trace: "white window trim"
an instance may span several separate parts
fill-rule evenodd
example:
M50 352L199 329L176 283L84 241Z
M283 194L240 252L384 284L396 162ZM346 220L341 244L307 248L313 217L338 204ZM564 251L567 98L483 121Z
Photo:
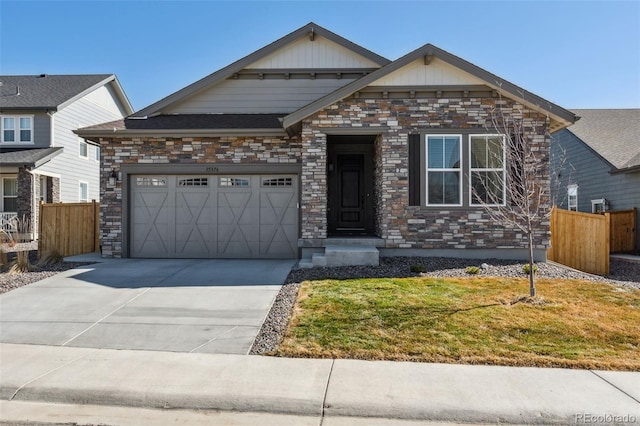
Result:
M98 164L100 161L100 148L99 146L95 146L94 149L94 159Z
M468 152L469 174L468 172L469 180L469 207L478 207L484 205L476 201L474 196L472 183L473 179L473 172L497 172L502 171L503 193L503 202L499 204L485 204L488 206L493 206L497 207L506 205L507 196L506 179L506 136L503 134L468 134ZM502 168L473 168L471 158L471 147L472 145L471 140L475 137L483 137L486 139L492 137L500 137L502 140Z
M34 132L34 115L2 115L0 118L0 143L7 144L17 145L22 144L31 144L31 145L35 143ZM14 122L14 128L13 126L14 136L14 141L4 141L4 118L13 118ZM21 129L20 124L20 118L29 118L30 122L30 128L28 129L31 137L29 141L20 141L20 133Z
M88 155L89 149L89 145L84 139L80 138L79 139L79 150L78 152L79 158L86 159L90 158L89 157L89 153ZM86 155L82 155L82 149L83 143L86 148L85 149Z
M78 190L79 188L79 202L89 202L89 183L85 181L78 181L79 183ZM82 196L82 185L85 184L87 189L86 199L83 199Z
M422 178L425 185L425 206L430 207L459 207L463 206L463 176L464 172L463 153L463 134L431 134L427 133L424 138L425 156L425 176ZM459 203L455 204L429 204L429 181L428 176L430 171L447 172L460 172L459 183ZM431 137L457 137L459 141L459 156L460 168L443 168L431 169L428 167L429 163L428 140Z
M567 208L569 211L573 211L578 211L578 185L576 184L572 184L567 186ZM571 200L571 193L569 193L573 190L575 190L575 205L572 205ZM572 210L572 207L576 207L574 208L576 209Z

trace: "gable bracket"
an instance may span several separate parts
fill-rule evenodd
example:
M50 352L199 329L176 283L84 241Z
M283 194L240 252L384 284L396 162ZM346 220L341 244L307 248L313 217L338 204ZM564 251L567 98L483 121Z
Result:
M433 58L433 54L426 54L424 57L424 65L429 65L431 62Z
M314 28L311 28L310 32L309 33L309 37L310 41L314 42L315 36Z

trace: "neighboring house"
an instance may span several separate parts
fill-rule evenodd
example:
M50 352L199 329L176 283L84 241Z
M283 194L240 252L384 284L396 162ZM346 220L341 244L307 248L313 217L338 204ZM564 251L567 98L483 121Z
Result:
M561 208L583 212L597 212L605 210L621 211L637 208L640 213L640 109L577 109L571 111L581 118L577 123L552 135L553 157L558 161L553 174L559 178L554 186L558 188L558 204ZM638 247L640 247L640 233L638 233ZM635 222L640 224L640 216Z
M491 137L491 111L500 106L523 118L538 152L549 153L550 131L562 129L575 121L575 115L468 62L429 44L392 62L317 25L312 22L294 32L122 120L78 130L79 135L102 145L101 239L104 256L127 257L302 258L315 264L374 263L380 255L417 255L526 258L526 243L521 232L490 221L485 211L470 197L470 166L494 173L504 187L506 166L493 167L478 158L495 142L502 149L500 136ZM542 223L535 235L536 256L544 258L549 236L548 223ZM541 184L548 185L548 154L540 156Z
M122 118L131 114L133 110L115 75L43 75L0 76L0 218L7 229L14 217L26 218L33 233L37 233L38 202L74 202L99 200L99 184L100 150L96 144L84 141L72 132L76 128Z

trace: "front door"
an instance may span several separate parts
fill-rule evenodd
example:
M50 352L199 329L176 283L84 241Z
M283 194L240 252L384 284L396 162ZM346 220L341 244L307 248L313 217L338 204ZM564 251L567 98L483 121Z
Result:
M328 172L329 178L329 233L333 235L367 235L373 233L373 202L372 149L372 145L358 144L360 145L342 146L336 147L330 154L330 164Z

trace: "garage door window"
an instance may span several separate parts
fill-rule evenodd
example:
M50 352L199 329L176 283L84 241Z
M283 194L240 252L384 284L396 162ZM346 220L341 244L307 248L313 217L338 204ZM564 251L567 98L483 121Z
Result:
M148 177L137 177L136 180L136 184L137 186L146 187L166 187L167 183L166 178Z
M221 187L250 187L250 182L249 178L241 177L221 177L219 183Z
M263 178L262 181L262 186L265 187L292 186L292 178L288 177L276 177L272 178Z
M181 186L191 186L204 187L208 186L208 178L185 178L183 179L179 179L178 181L178 185Z

